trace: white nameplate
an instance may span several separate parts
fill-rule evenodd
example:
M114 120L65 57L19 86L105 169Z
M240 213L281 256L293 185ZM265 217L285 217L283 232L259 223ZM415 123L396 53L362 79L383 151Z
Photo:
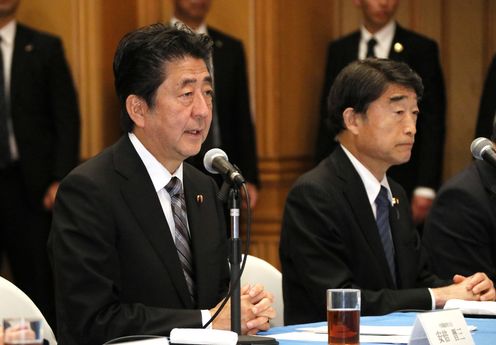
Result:
M442 310L417 314L417 316L408 345L475 345L462 313L459 309L453 309L451 310Z

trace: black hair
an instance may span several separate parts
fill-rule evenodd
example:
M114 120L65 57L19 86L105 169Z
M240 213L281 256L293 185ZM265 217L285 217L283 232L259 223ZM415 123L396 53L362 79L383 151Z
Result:
M414 90L419 101L423 93L423 85L421 79L406 63L386 59L369 58L353 62L344 68L338 75L330 91L328 98L328 114L327 123L334 137L345 129L343 113L346 108L353 108L355 112L365 114L370 104L379 98L386 90L389 85L393 84L397 84L405 87Z
M115 89L121 105L121 126L124 131L129 132L135 127L126 109L126 100L129 95L133 94L142 98L150 108L154 108L156 91L166 78L165 64L186 57L192 57L204 60L207 67L210 71L210 59L212 48L212 40L206 35L196 34L184 25L171 26L159 23L141 28L126 34L119 43L114 56L113 67L115 82Z

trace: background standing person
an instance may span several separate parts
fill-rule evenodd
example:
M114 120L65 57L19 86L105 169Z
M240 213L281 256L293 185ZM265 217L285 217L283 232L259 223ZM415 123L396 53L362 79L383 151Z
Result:
M244 47L241 41L214 28L207 25L206 20L212 0L173 0L174 8L172 22L181 21L196 32L209 35L214 42L212 56L214 80L214 112L211 130L198 155L187 160L202 171L206 172L203 166L203 157L205 152L214 147L218 147L224 150L228 156L230 161L237 165L246 179L252 208L256 205L259 184L258 161L256 149L256 142L255 131L250 109L250 100ZM217 174L216 178L219 184L221 182Z
M6 0L0 2L1 72L0 77L0 188L3 196L0 201L0 260L4 252L8 257L14 281L38 306L51 325L55 328L55 312L53 304L53 289L52 276L46 251L46 247L51 221L51 211L60 180L78 163L79 151L79 113L75 89L60 39L50 34L39 32L14 20L21 0Z
M411 201L413 219L416 224L422 224L432 204L436 190L441 182L445 128L445 112L446 108L445 91L437 44L432 40L400 26L394 18L400 0L354 0L355 4L362 10L363 24L359 30L330 43L328 49L327 61L321 105L321 113L315 157L317 163L330 154L337 144L325 121L327 117L327 97L337 75L347 65L354 60L369 57L388 58L393 60L406 62L422 79L425 91L420 103L421 113L418 118L417 129L411 159L407 163L392 167L388 174L402 185Z
M482 137L489 138L493 127L496 123L496 54L495 54L487 73L480 101L478 117L477 120L475 137Z

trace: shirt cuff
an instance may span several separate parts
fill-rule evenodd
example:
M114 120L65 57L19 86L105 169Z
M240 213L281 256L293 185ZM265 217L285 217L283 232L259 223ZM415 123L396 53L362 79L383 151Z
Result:
M210 320L211 316L210 311L208 310L201 310L202 322L202 326L203 326ZM205 329L212 329L212 323L210 323L208 327Z
M436 195L436 193L434 189L427 187L416 187L413 193L414 196L418 196L430 199L434 199Z
M431 300L431 310L435 310L436 308L436 303L434 294L431 288L428 288L429 294L430 292Z

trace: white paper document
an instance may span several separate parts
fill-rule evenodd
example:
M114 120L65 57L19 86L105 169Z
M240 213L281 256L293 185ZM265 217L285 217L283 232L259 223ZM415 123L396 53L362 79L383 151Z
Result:
M463 314L482 315L496 315L496 302L490 301L468 301L456 299L451 299L446 302L444 309L460 309Z
M414 326L378 326L360 325L360 342L365 343L403 344L408 344ZM296 331L292 332L277 334L272 334L269 336L279 340L287 340L317 342L328 342L327 334L328 330L327 325L323 326L315 327L305 327L297 328ZM477 328L473 326L468 326L469 330L472 331Z
M327 343L328 339L327 330L325 334L323 333L318 333L303 331L297 331L293 332L269 335L277 340L286 340L316 342L322 342ZM406 336L402 335L382 336L374 335L364 335L360 334L360 343L380 343L403 344L408 344L409 335Z
M360 325L360 342L367 343L376 343L407 344L412 330L412 326L374 326ZM313 327L307 327L297 328L297 332L293 332L273 335L270 336L280 340L298 340L322 342L327 342L327 336L328 329L326 324L325 326Z
M140 340L127 342L117 343L115 345L123 344L128 345L169 345L169 340L165 337L159 337L161 338L156 338Z
M404 335L409 336L414 326L376 326L360 325L360 335ZM311 327L297 328L298 331L304 331L309 332L327 334L328 332L328 328L326 324L325 326L315 327Z

